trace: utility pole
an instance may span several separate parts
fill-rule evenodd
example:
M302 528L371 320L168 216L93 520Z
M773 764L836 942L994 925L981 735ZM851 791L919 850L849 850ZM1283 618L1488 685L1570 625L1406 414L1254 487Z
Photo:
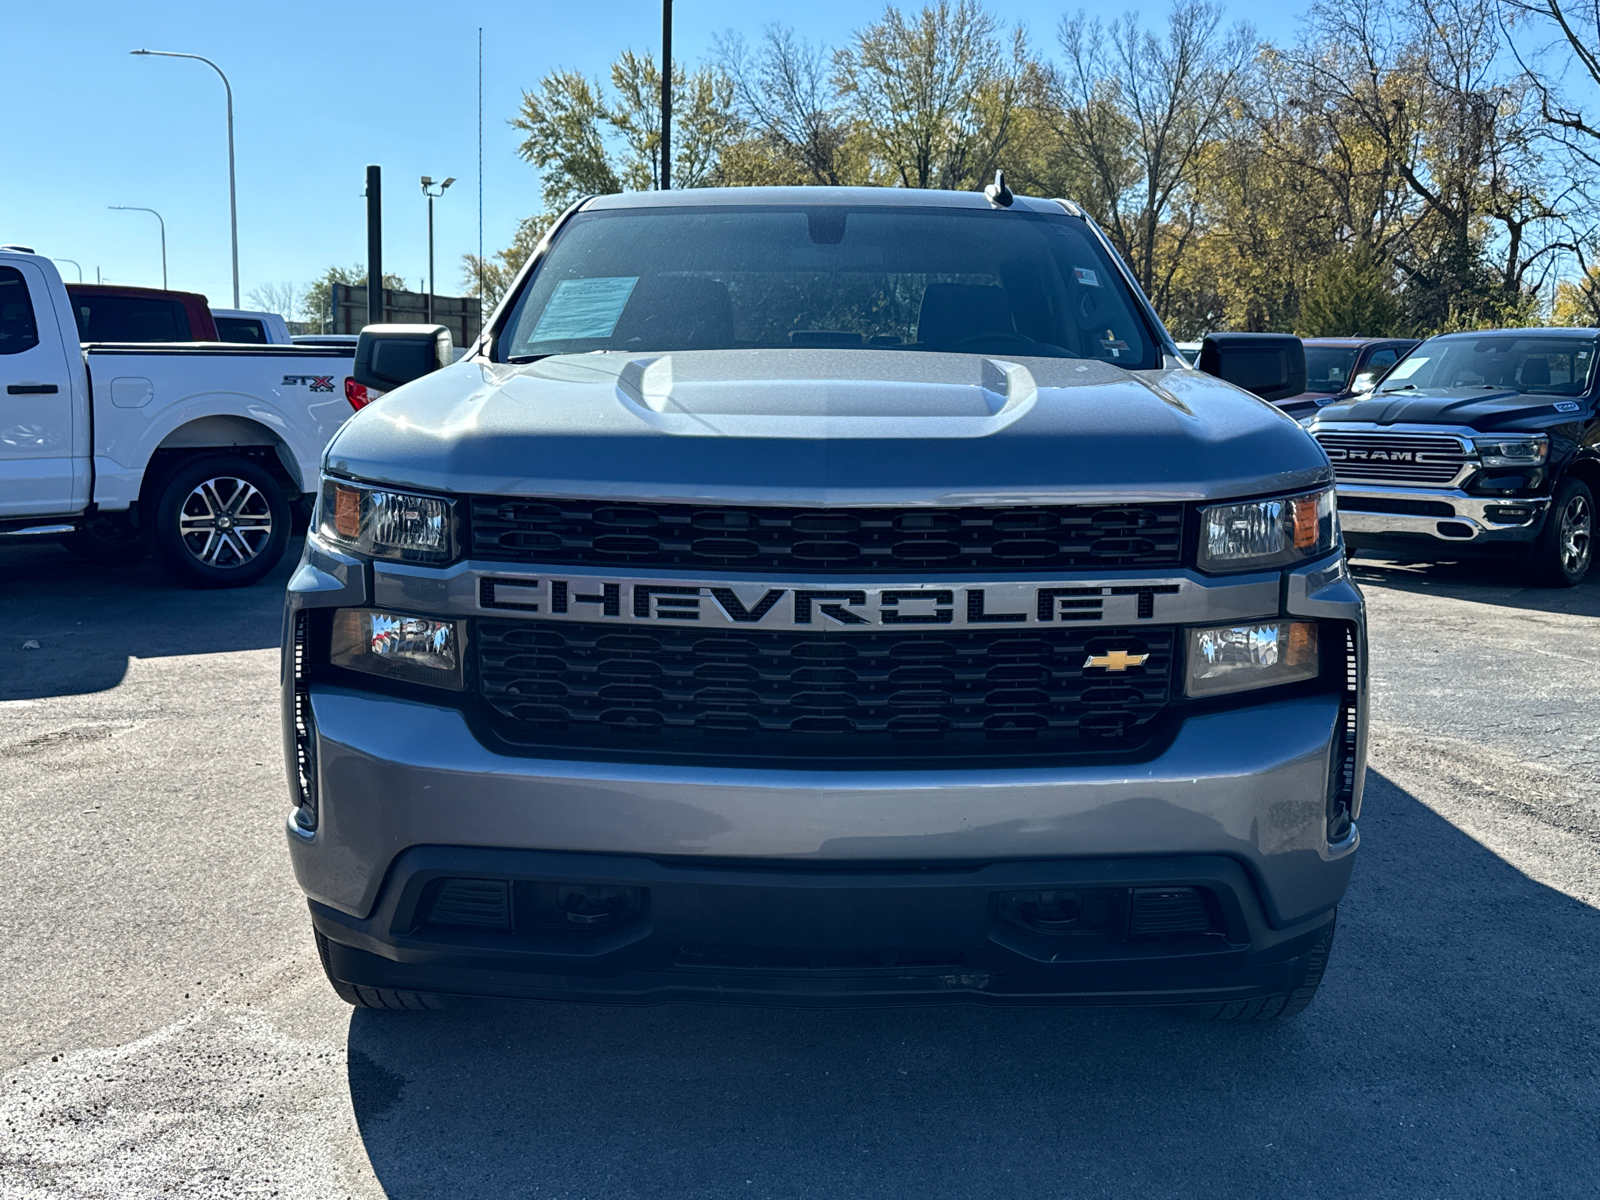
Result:
M141 211L150 213L156 216L160 225L161 250L162 262L162 290L168 290L168 283L167 260L164 220L155 209L136 206L108 206L111 210L130 211ZM236 295L235 302L236 307L238 302Z
M366 189L368 249L367 277L368 291L367 324L380 324L383 320L382 226L381 207L381 166L369 164L366 169Z
M237 224L233 105L231 84L225 74L217 64L197 54L140 49L129 52L138 56L161 56L193 59L204 63L216 71L224 83L226 94L230 198L230 220L232 247L232 278L233 308L240 308L240 289Z
M477 261L478 293L480 308L480 332L486 299L484 292L483 199L483 79L482 26L478 30L478 257Z
M660 184L661 190L669 190L671 186L671 126L672 104L672 0L662 0L662 55L661 124L661 161Z
M428 201L428 274L426 308L426 321L433 324L434 318L435 272L434 263L434 199L441 197L446 189L454 183L454 177L449 177L436 186L430 176L421 176L421 188ZM430 190L435 186L439 187L437 192Z

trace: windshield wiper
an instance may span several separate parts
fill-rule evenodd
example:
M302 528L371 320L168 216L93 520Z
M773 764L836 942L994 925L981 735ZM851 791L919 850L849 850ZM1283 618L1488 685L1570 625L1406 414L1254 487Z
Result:
M553 356L553 353L540 353L524 355L512 356L503 361L509 364L523 365L535 362Z
M1386 394L1402 390L1415 389L1417 385L1410 383L1396 387L1381 389Z

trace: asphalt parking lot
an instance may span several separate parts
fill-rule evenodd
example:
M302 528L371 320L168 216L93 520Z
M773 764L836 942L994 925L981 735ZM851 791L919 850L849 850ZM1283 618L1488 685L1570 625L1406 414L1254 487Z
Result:
M633 1197L1594 1197L1600 1182L1600 579L1568 592L1521 589L1510 572L1458 566L1359 569L1372 611L1374 733L1360 856L1324 988L1309 1012L1287 1024L1215 1026L1163 1012L967 1008L821 1012L669 1006L479 1005L431 1014L352 1012L326 988L282 844L286 799L275 698L280 597L290 566L243 592L182 590L154 567L98 569L47 546L0 550L0 872L0 1196L536 1197L611 1200Z

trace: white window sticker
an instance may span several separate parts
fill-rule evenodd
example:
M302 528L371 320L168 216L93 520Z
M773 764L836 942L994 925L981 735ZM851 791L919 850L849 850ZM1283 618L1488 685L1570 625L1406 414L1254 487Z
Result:
M1393 370L1384 381L1386 384L1394 380L1402 380L1410 377L1431 359L1427 356L1408 358Z
M610 337L637 282L637 277L565 279L557 284L531 336L531 342L574 340Z
M1097 274L1094 270L1075 266L1074 271L1077 282L1085 286L1094 287L1100 287Z

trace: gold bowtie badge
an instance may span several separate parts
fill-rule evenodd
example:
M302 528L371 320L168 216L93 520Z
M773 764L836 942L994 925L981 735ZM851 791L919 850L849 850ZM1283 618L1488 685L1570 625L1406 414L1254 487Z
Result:
M1086 658L1084 668L1102 668L1114 672L1122 672L1131 667L1141 666L1151 656L1147 653L1139 654L1131 654L1119 649L1100 655L1091 655Z

